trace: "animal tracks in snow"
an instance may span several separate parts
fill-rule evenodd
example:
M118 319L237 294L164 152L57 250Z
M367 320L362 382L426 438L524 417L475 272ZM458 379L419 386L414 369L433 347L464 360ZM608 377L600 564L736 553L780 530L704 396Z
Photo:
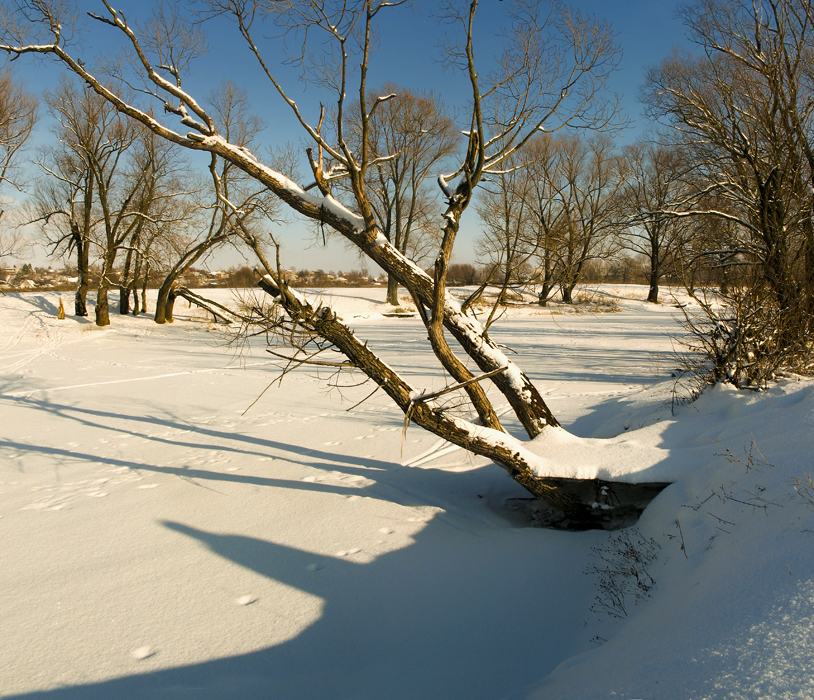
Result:
M115 476L38 486L32 487L31 491L40 497L33 502L25 505L19 510L47 512L59 511L76 505L86 498L100 499L109 496L116 487L129 484L136 484L135 489L153 489L159 487L158 483L138 484L144 479L139 473L125 466L104 470Z
M377 482L360 475L351 474L347 474L337 471L333 471L309 476L300 479L306 483L315 483L348 487L355 488L363 488L371 485Z

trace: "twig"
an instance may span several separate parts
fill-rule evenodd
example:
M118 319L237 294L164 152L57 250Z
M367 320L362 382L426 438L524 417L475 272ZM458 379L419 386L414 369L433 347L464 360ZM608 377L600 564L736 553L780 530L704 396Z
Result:
M684 554L685 558L689 558L687 554L682 530L681 528L679 519L676 519L675 522L678 529L681 541L681 550Z
M355 404L346 410L347 413L351 411L372 397L381 387L377 385L372 392L360 401Z
M508 369L508 365L462 382L428 394L423 394L410 400L411 404L422 402L433 399L445 394L465 387L469 385L491 377L503 372Z
M291 357L274 351L266 347L266 352L276 357L298 364L303 364L332 367L335 368L356 367L352 362L334 362L314 360L305 358L299 359L301 358Z

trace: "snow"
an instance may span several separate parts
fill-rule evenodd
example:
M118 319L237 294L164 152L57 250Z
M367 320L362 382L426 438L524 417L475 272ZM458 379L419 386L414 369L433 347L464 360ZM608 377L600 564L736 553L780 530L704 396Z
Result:
M528 527L517 507L527 494L500 469L412 426L402 437L403 415L380 392L348 412L373 389L367 385L328 390L309 368L296 370L247 409L275 377L275 362L259 345L238 358L206 316L177 302L175 324L158 326L148 317L113 317L104 330L72 317L57 321L58 293L0 295L0 634L0 697L97 698L498 698L552 700L615 698L808 698L814 696L814 494L805 481L814 468L814 380L790 377L761 393L716 387L691 404L672 405L674 359L669 356L679 313L670 303L645 304L646 288L621 285L594 293L619 305L616 313L576 313L563 306L512 308L490 333L536 384L565 429L549 429L525 447L556 473L672 482L645 511L634 532L659 544L648 570L657 584L638 605L628 598L623 620L592 611L599 595L595 551L612 549L616 532L571 533ZM418 319L383 317L385 289L326 290L322 296L372 349L417 387L440 390L443 380L423 352L427 340ZM524 434L501 399L494 399L503 423L516 437Z

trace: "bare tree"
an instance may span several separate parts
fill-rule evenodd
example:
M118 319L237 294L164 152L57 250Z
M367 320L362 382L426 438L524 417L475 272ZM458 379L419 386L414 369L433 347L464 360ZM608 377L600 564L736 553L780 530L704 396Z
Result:
M130 100L81 64L62 41L63 21L54 6L39 0L24 3L28 14L17 13L7 23L0 48L11 54L42 53L53 55L119 110L175 144L219 156L256 179L300 215L333 228L406 288L416 303L433 354L452 383L444 392L459 391L475 415L453 411L439 399L441 393L424 394L386 364L329 309L321 304L314 305L288 285L278 263L255 251L265 273L261 286L277 300L273 313L262 320L279 340L297 338L291 362L310 362L308 354L335 348L347 359L339 365L358 368L404 411L406 419L473 452L492 458L523 486L582 523L596 520L595 490L607 485L608 493L620 492L621 485L552 478L530 448L504 430L482 384L489 379L505 398L531 438L558 424L530 379L485 335L480 323L465 314L446 288L446 275L460 223L482 178L500 170L535 134L574 125L602 127L613 114L599 94L618 54L609 27L558 4L524 0L505 4L508 17L495 70L481 78L475 61L474 36L477 2L443 4L451 34L447 46L447 63L460 68L471 95L471 111L466 117L465 149L456 169L437 178L445 201L440 209L441 235L432 276L404 256L382 233L373 210L368 175L377 158L370 147L369 129L383 98L369 102L367 80L376 21L382 12L391 12L402 3L369 0L325 2L239 2L210 0L211 12L232 17L244 41L313 144L314 194L264 163L252 152L226 139L212 113L183 87L179 70L161 53L142 41L123 15L105 2L105 12L92 18L119 31L144 78L145 89L165 107L160 116ZM267 21L290 42L304 48L296 57L337 105L331 132L306 117L263 56L258 37L268 35ZM322 163L328 158L344 170L352 195L353 210L337 201ZM350 92L359 103L361 151L353 151L344 128ZM452 340L482 374L475 375L448 343Z
M213 187L200 189L193 202L198 215L187 216L183 230L168 238L171 243L172 251L157 298L155 317L157 323L171 322L177 281L183 272L215 249L226 244L263 248L263 226L279 218L279 201L271 195L265 186L229 161L213 155L210 162L210 174ZM222 127L224 138L248 151L255 150L262 122L248 113L248 103L246 94L229 81L212 96L213 112ZM289 171L293 168L291 154L285 148L274 156L273 160L277 170Z
M14 176L15 168L20 151L28 140L37 119L37 99L23 90L13 79L9 71L0 72L0 184L8 183L19 189L19 184Z
M761 293L749 296L757 305L753 312L767 311L780 322L774 332L782 332L785 340L777 346L788 349L791 356L806 348L812 327L814 264L814 196L814 144L811 139L813 115L811 53L814 48L814 16L810 2L797 0L766 0L729 3L716 0L698 0L685 6L682 15L691 34L704 50L699 56L677 54L649 73L647 101L654 115L668 119L678 140L687 151L702 182L693 201L674 210L676 216L712 216L732 224L724 229L730 238L706 252L717 266L753 267L759 274L750 277Z
M648 302L654 303L658 301L660 279L667 273L676 269L676 263L680 264L682 251L687 251L689 240L687 233L689 226L686 220L670 216L667 212L674 210L675 206L686 199L685 165L676 148L640 142L626 147L623 154L625 185L622 195L624 212L628 219L628 227L619 237L621 248L643 257L648 262Z
M131 171L129 183L136 187L134 196L128 204L130 221L122 235L112 240L112 245L118 245L125 252L125 259L118 285L120 291L119 300L119 312L124 315L130 312L129 297L133 294L133 313L138 315L138 282L155 261L152 256L153 250L158 247L160 239L172 237L174 230L185 228L195 212L194 189L188 184L192 180L179 148L140 126L138 136L129 154Z
M0 72L0 186L7 183L19 190L21 187L15 173L17 161L21 150L29 138L37 118L37 100L22 89L13 79L8 70ZM0 258L17 256L21 253L23 241L21 236L17 231L2 230L0 234ZM4 212L0 208L0 220Z
M104 153L109 147L108 137L114 123L122 121L112 106L90 89L79 87L75 81L65 78L56 92L45 94L45 100L57 124L54 131L58 144L43 149L39 162L45 174L38 182L34 193L32 221L41 224L50 255L75 256L78 279L75 301L75 315L87 316L87 298L93 229L95 224L94 206L96 195L96 172L92 163L104 161Z
M573 291L580 280L585 263L591 260L608 258L615 250L615 234L620 227L619 195L624 182L620 174L618 160L613 151L613 142L603 134L585 140L575 137L560 138L559 161L554 185L563 208L562 232L557 250L557 262L562 300L571 304Z
M490 270L489 281L497 282L498 290L494 304L484 323L484 328L487 332L496 317L499 306L506 303L509 287L527 281L522 274L538 248L536 238L531 235L529 209L527 203L530 175L524 167L525 152L508 160L501 171L490 175L488 181L482 185L479 201L476 208L485 225L485 231L478 245L479 262Z
M564 237L563 232L566 219L566 210L557 190L558 184L557 168L559 167L559 142L549 134L541 134L530 141L527 147L526 156L529 160L528 171L528 186L525 193L526 201L536 246L533 258L536 262L536 271L534 281L539 285L537 293L539 305L545 306L559 280L562 271L558 264L559 246Z

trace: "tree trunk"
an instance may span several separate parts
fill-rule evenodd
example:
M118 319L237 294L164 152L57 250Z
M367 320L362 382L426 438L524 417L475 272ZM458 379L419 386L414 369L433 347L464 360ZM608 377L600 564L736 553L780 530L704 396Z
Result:
M110 324L109 313L108 290L109 286L103 274L103 277L97 292L97 301L95 309L95 321L97 326L105 326Z
M561 297L563 302L569 304L573 304L572 294L576 284L574 283L561 284Z
M123 285L119 285L119 315L126 315L130 313L130 290L129 286Z
M163 282L158 291L154 319L157 324L170 323L173 321L172 314L175 295L173 289L176 277L175 275L169 275Z
M172 323L174 319L173 318L174 304L177 297L176 293L174 289L170 289L168 294L166 300L164 307L164 317L166 322Z
M554 286L547 281L544 281L538 294L538 304L541 306L547 306L547 302L551 293L553 287Z
M300 297L263 279L259 282L262 289L279 300L291 319L307 318L316 333L334 345L357 367L375 382L405 412L405 424L413 422L440 437L473 453L487 457L503 467L510 476L535 496L560 512L560 522L570 529L613 528L631 524L654 496L668 484L664 483L627 485L592 479L574 479L539 476L534 473L536 457L519 441L498 429L490 428L455 417L442 407L430 401L415 400L415 388L410 386L363 343L326 307L314 309ZM633 492L627 493L629 485Z
M115 260L115 249L106 254L100 279L97 295L97 301L95 309L96 326L105 326L110 324L109 313L109 304L108 293L110 286L109 274L111 274Z
M660 276L657 269L651 269L651 272L649 276L649 290L647 298L647 302L654 303L658 303L659 287L659 280Z
M89 285L89 247L86 242L84 243L80 241L77 245L77 268L78 280L77 289L75 295L75 316L88 317L86 298Z
M129 295L130 291L130 272L132 264L132 259L133 251L131 247L127 252L122 276L119 286L119 311L120 315L126 315L130 313L130 299Z
M386 303L395 306L399 306L398 293L398 283L393 275L388 275L388 281Z
M805 230L806 234L804 280L805 307L808 315L807 326L807 330L810 332L814 331L814 226L810 219L806 221Z
M649 283L649 289L647 301L651 303L658 303L659 285L662 264L659 237L661 227L657 227L650 232L650 251L649 260L650 264Z
M141 313L147 313L147 305L146 294L148 283L148 279L150 270L149 267L149 263L145 267L141 295Z

